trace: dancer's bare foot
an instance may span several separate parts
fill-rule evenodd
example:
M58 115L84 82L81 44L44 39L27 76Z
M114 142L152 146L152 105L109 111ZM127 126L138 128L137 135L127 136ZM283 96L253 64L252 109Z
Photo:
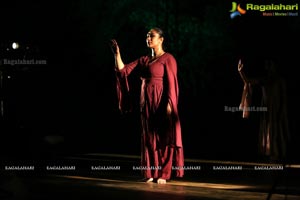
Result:
M159 178L157 181L158 184L166 184L166 179Z
M146 181L144 182L148 183L153 182L154 179L153 178L149 178L144 180Z

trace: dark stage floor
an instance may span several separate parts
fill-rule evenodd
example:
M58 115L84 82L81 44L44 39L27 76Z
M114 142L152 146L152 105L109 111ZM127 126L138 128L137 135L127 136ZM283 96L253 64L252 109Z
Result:
M262 200L268 199L277 200L300 200L300 165L295 163L290 163L286 165L278 164L270 164L264 163L224 161L187 159L185 164L186 170L184 178L175 178L162 185L155 183L145 183L141 181L140 171L136 169L139 165L139 156L109 154L86 154L82 155L51 155L46 159L9 157L1 161L0 200L29 199L37 200L70 199L141 199L145 200L149 199L188 200L200 199L209 200L249 200L247 199Z

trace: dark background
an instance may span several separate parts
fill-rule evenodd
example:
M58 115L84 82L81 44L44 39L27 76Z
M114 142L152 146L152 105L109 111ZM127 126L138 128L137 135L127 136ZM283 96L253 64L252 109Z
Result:
M145 41L147 31L155 25L165 29L168 49L176 58L178 63L178 75L180 90L179 109L180 113L185 154L186 158L252 160L257 160L258 123L256 118L243 120L241 112L225 112L224 106L235 107L239 106L243 84L236 69L239 58L244 57L254 60L258 57L274 57L280 65L281 73L287 82L288 110L290 130L293 138L289 153L293 159L297 158L295 152L299 152L300 141L297 115L299 98L297 92L299 57L299 17L263 17L251 12L233 19L230 18L231 2L222 0L181 1L177 0L122 0L106 1L102 0L30 1L23 1L1 1L0 10L1 71L3 76L1 94L4 105L1 121L1 144L2 154L9 154L15 152L37 155L54 152L59 153L101 153L140 154L140 135L138 131L138 116L136 112L121 116L118 110L115 90L114 59L108 44L111 38L116 38L121 48L122 58L125 63L131 61L148 52ZM25 59L46 60L47 64L33 65L10 65L3 63L4 59ZM19 50L13 50L10 45L15 41L20 44ZM259 68L258 64L253 69Z

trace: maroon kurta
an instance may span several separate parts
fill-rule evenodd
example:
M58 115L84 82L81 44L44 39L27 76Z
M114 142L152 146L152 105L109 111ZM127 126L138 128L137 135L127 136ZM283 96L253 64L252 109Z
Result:
M142 172L145 178L159 178L170 179L172 171L176 172L176 177L182 177L184 173L183 169L184 165L184 158L181 133L181 128L177 105L178 105L178 96L179 92L177 74L177 64L175 59L170 53L166 53L154 61L150 61L150 56L143 56L135 61L125 65L123 69L117 72L117 89L119 100L120 109L125 108L124 97L129 90L130 85L128 84L127 77L137 66L142 80L140 100L142 131L142 145L141 164ZM172 112L171 116L166 114L168 102L171 106Z
M259 136L260 152L263 155L268 156L272 159L276 161L282 161L287 159L288 149L288 145L290 142L290 134L288 122L287 106L286 91L286 84L284 79L280 77L273 77L266 81L262 87L262 95L263 93L262 102L262 107L267 107L267 112L262 112L261 119Z

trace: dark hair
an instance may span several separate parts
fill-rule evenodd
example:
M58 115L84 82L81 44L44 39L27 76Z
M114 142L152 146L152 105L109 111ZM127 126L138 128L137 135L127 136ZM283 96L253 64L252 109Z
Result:
M151 28L151 29L156 31L159 35L160 37L164 37L164 32L161 28L155 27Z

